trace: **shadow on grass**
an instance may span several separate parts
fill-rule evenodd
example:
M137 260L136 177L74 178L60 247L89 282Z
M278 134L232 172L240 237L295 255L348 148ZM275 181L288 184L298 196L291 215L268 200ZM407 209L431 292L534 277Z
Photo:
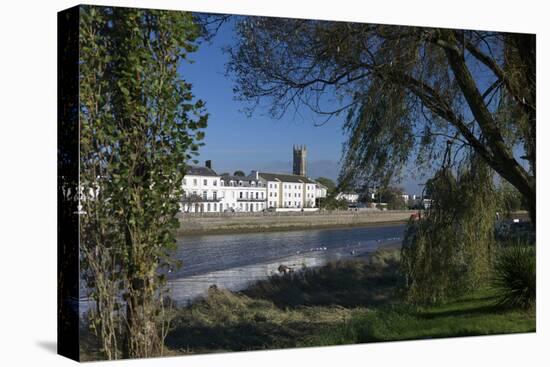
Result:
M308 321L281 323L245 321L236 324L211 326L201 325L196 325L189 327L179 327L169 334L165 341L166 345L170 349L189 353L221 351L239 351L295 347L297 340L305 335L315 333L319 326Z
M326 306L335 305L345 307L372 307L394 302L398 299L395 291L398 280L397 275L398 260L390 257L381 259L374 257L370 260L336 261L316 269L308 269L282 276L273 276L266 280L258 282L242 292L250 297L268 300L272 302L279 308L292 308L304 306Z
M430 320L443 317L447 317L472 316L477 316L485 314L490 314L492 315L502 313L507 311L500 306L491 304L477 307L471 307L460 309L456 309L440 311L423 311L417 312L415 316L421 319Z

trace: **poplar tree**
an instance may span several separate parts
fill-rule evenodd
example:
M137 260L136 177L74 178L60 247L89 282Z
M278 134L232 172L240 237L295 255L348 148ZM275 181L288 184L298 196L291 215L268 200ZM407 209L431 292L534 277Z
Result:
M147 357L161 355L168 324L163 303L167 284L160 268L169 264L169 254L176 244L175 232L179 224L176 215L179 210L186 164L197 152L207 121L204 103L193 96L191 84L182 79L179 68L190 53L196 50L200 30L190 13L182 12L106 7L82 6L80 24L80 190L82 209L80 225L81 271L93 305L90 311L90 328L99 339L102 351L107 359Z

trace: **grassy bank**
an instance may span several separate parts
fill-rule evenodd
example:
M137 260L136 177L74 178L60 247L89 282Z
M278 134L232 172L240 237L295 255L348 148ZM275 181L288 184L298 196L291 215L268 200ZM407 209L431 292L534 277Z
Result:
M234 351L358 343L369 342L522 332L535 331L535 311L522 311L497 307L495 295L488 289L482 289L465 297L454 299L440 306L422 307L404 306L399 297L397 271L399 256L399 249L384 248L375 252L368 261L357 261L335 262L318 269L310 269L285 276L278 276L259 282L242 292L236 293L212 287L205 299L190 306L176 311L172 329L165 342L171 353L184 354L224 351Z
M469 296L453 300L443 305L430 307L412 307L402 306L384 307L356 313L353 317L335 327L327 327L316 334L305 338L297 345L308 346L333 345L372 342L438 338L532 332L535 332L535 311L505 310L495 305L496 298L490 290L481 290Z

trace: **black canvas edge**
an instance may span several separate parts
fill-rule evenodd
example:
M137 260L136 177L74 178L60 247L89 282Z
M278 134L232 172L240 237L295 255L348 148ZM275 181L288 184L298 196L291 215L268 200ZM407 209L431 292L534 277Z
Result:
M76 361L80 361L79 344L79 222L78 205L79 161L79 19L80 6L76 6L57 13L57 97L58 101L57 110L58 117L57 126L57 231L58 235L57 244L57 280L58 284L57 307L57 353Z

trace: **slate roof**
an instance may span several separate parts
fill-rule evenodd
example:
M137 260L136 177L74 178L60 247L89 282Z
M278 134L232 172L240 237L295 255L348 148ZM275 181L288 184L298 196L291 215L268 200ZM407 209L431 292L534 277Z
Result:
M219 176L215 171L207 167L201 166L195 166L191 165L187 167L186 175L207 176Z
M231 180L236 181L240 181L247 182L252 180L253 181L257 181L256 179L249 176L243 176L225 175L220 176L225 180L229 181Z
M268 181L280 181L285 182L306 183L315 183L315 182L303 176L287 174L271 173L260 172L259 174L258 172L259 177L260 177Z
M228 182L232 180L237 183L242 180L242 185L240 186L247 187L259 187L257 185L260 181L250 176L242 176L226 175L222 175L221 178L226 182L226 186L230 183ZM251 185L249 181L252 181L256 183L257 184L256 185Z

